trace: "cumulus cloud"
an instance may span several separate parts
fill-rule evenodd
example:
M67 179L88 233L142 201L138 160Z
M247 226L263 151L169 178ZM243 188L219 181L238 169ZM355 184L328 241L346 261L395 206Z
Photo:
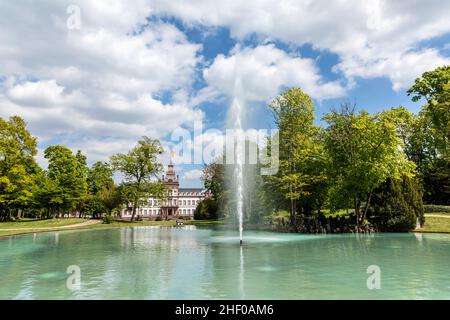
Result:
M194 169L187 171L183 174L182 179L187 180L200 180L202 176L203 173L202 170L197 169Z
M158 13L176 16L191 25L199 24L207 26L225 26L231 28L231 35L239 40L256 34L263 40L277 39L296 46L308 43L318 50L328 50L339 55L341 61L334 70L341 72L352 82L359 77L368 78L384 76L390 79L395 90L403 89L411 85L415 77L422 72L446 63L450 63L448 57L444 57L436 50L421 49L421 42L450 32L450 20L447 15L450 10L450 2L438 0L423 1L415 0L390 1L386 0L363 1L357 0L336 1L320 0L283 0L279 1L261 0L246 1L232 0L219 2L215 1L199 0L186 2L181 0L166 1L154 0L153 7Z
M256 46L255 48L242 48L238 46L234 48L229 56L220 55L216 57L212 65L204 70L204 77L208 84L219 91L232 96L235 90L236 82L238 78L242 87L243 98L248 101L265 101L273 97L284 87L291 87L300 86L313 97L320 100L342 96L345 92L345 88L337 81L332 82L326 81L322 78L312 59L307 59L296 56L290 55L284 51L277 48L272 44Z
M20 0L0 4L0 116L5 117L17 114L25 118L33 132L41 142L64 141L70 147L80 147L96 159L111 153L128 149L132 144L127 145L120 141L134 141L143 135L160 138L179 126L189 126L192 121L203 119L203 112L190 102L189 91L194 80L197 66L201 59L199 55L201 45L189 42L184 33L173 25L158 21L150 22L146 19L152 12L147 1L135 1L132 5L126 0L109 1L104 3L95 1L47 1L39 2ZM79 7L81 20L80 29L67 29L67 7L73 3ZM160 97L170 91L171 98L163 101Z

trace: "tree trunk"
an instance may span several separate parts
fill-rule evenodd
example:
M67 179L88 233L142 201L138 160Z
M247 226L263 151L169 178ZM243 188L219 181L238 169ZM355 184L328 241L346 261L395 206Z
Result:
M132 213L131 222L133 222L135 217L137 206L137 202L138 202L136 199L133 205L133 209Z
M354 206L356 218L356 223L358 230L360 226L360 217L359 206L358 202L357 197L354 197Z
M293 226L294 226L294 218L295 214L294 209L294 203L293 199L289 200L291 201L291 205L290 220L290 225Z
M373 192L371 191L369 194L367 201L366 206L363 217L362 218L362 222L364 222L366 218L369 206L370 206L370 202L371 198Z

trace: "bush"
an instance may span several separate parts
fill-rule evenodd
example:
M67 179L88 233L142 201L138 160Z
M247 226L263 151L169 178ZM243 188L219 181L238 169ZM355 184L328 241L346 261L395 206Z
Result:
M450 213L450 206L432 205L424 205L424 212L427 213Z
M102 219L104 225L105 224L112 224L110 223L114 222L114 218L110 215L104 215Z
M372 205L369 214L371 222L375 224L380 231L397 232L403 232L415 229L417 220L423 225L424 221L422 195L419 189L418 183L412 178L406 176L401 179L396 180L390 179L379 188L374 191L373 196Z
M162 219L161 215L158 215L155 219L155 221L162 221Z
M218 217L218 208L216 202L213 200L208 198L201 201L198 205L194 212L194 219L197 220L216 220Z

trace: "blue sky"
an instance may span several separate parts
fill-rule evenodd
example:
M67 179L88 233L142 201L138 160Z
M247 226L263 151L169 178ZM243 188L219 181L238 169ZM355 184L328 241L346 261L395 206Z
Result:
M268 129L274 126L266 105L285 88L300 87L314 99L318 125L324 112L344 102L356 103L357 107L374 112L401 105L416 113L420 108L420 103L412 103L405 93L416 78L426 71L450 63L450 2L435 0L425 2L417 0L331 1L283 0L278 2L263 0L218 2L205 0L183 1L142 0L109 2L81 0L72 1L20 0L1 2L0 10L0 117L19 115L26 120L31 131L39 140L38 162L45 167L42 151L49 145L62 144L74 150L81 149L88 157L89 162L106 161L111 154L128 151L142 135L160 139L168 150L172 144L170 138L174 131L183 128L191 132L195 122L202 122L205 130L213 128L223 130L237 83L241 84L242 100L250 120L246 128ZM200 186L200 165L178 165L183 187ZM218 140L218 134L207 132L202 137L210 143ZM161 161L169 162L169 149Z

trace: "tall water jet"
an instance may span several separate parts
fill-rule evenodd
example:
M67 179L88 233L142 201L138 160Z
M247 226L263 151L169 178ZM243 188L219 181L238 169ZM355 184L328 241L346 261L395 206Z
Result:
M234 95L228 117L229 125L233 130L235 140L233 142L234 146L233 163L233 184L232 188L234 189L236 204L235 208L239 226L239 234L240 244L242 247L243 241L244 197L244 173L245 151L245 136L243 128L243 103L241 83L239 78L236 79L234 89Z
M239 228L240 246L243 242L243 216L244 188L244 178L243 174L245 157L245 145L241 144L241 139L244 139L241 116L241 104L236 96L231 107L232 111L235 116L235 123L234 128L236 132L236 137L237 141L235 151L236 155L235 158L234 173L235 179L236 213L238 218Z

